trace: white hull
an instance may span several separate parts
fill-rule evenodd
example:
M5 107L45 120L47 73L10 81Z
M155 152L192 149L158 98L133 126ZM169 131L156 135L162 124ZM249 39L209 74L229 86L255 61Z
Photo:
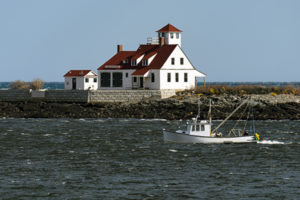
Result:
M163 133L165 143L166 142L185 143L231 143L254 143L258 142L256 141L254 136L250 136L232 137L205 137L201 136L189 135L183 133L169 132L164 130Z

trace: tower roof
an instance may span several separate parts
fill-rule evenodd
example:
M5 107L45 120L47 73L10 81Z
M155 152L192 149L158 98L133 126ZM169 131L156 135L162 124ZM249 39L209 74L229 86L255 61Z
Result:
M167 24L167 25L160 29L161 30L155 31L158 32L183 32L172 25L171 24Z

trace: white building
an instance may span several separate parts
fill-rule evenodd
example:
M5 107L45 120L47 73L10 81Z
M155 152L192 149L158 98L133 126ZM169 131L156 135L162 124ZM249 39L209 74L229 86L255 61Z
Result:
M98 81L97 74L90 70L71 70L64 75L65 81L65 89L68 90L97 90L98 86Z
M99 78L98 89L158 89L156 90L165 89L173 89L178 90L191 89L196 86L198 77L205 79L206 75L198 71L192 64L181 48L181 35L182 31L169 24L158 31L158 39L149 38L147 44L142 45L135 51L123 51L122 45L118 45L118 50L116 54L101 66L98 69L98 76Z

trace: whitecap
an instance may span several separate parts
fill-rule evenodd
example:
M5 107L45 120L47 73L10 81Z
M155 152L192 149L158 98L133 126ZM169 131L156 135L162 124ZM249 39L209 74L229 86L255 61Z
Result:
M177 150L173 149L169 149L170 152L179 152Z
M47 137L52 136L54 135L52 134L44 134L43 136Z
M286 144L286 143L278 141L272 140L261 140L263 141L258 141L259 144Z
M149 149L151 147L149 146L141 146L138 148L143 149Z

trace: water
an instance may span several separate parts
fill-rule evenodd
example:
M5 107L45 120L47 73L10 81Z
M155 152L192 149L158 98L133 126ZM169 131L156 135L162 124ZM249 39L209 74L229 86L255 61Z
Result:
M224 144L220 145L190 144L165 144L162 140L162 127L182 125L183 121L151 120L123 119L0 119L0 199L119 199L273 199L300 199L300 121L256 121L256 130L266 139L258 144ZM228 126L232 126L234 122L230 121Z
M45 82L43 89L55 90L56 89L64 89L64 82ZM0 89L9 89L10 87L10 82L0 82Z
M270 86L279 86L277 87L292 85L298 87L300 86L300 82L206 82L206 85L226 85L230 86L249 85L261 85L269 87ZM55 90L56 89L64 89L64 82L45 82L43 89ZM10 82L0 82L0 89L9 89L10 87ZM203 82L197 82L198 86L203 85Z

